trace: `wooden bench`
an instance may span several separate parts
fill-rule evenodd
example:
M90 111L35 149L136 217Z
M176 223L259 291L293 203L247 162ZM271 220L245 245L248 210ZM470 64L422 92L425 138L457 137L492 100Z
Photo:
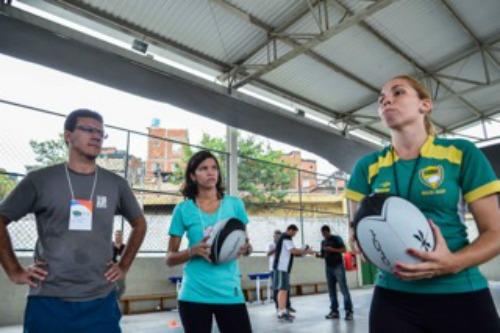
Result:
M119 300L123 306L123 313L126 315L133 313L143 313L157 311L163 311L168 309L165 306L165 300L176 300L177 298L176 293L160 293L158 294L132 295L124 296ZM141 302L144 301L157 301L158 305L154 308L137 311L132 311L130 305L134 302Z
M312 283L305 283L295 284L291 285L291 288L295 288L297 296L306 295L304 292L304 287L312 287L314 291L311 293L306 293L308 294L315 294L320 293L319 288L321 286L325 286L326 288L327 283L325 282L314 282Z
M242 289L245 299L246 302L253 301L257 300L256 299L256 297L254 300L253 294L257 293L256 292L256 287L254 286L247 286L249 287L242 288ZM265 286L261 286L260 291L260 299L263 300L265 299L265 294L267 287Z
M290 285L290 291L292 296L299 296L311 294L315 294L323 292L319 290L322 285L326 288L327 284L326 282L313 282L311 283L299 283ZM253 294L257 293L256 292L256 286L248 286L243 288L242 288L245 298L246 302L254 300ZM261 285L260 291L261 299L264 299L264 294L266 291L266 287ZM314 292L306 293L305 294L304 289L308 287L312 287L313 291Z

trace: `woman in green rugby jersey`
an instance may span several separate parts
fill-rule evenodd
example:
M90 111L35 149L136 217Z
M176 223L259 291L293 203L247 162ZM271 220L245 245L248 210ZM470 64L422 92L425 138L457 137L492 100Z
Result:
M486 280L476 267L500 254L500 214L497 194L500 190L500 182L481 151L468 141L460 139L447 139L436 137L430 118L433 105L430 94L423 85L411 77L402 75L393 78L382 87L378 102L379 115L391 133L391 145L381 150L364 157L357 162L348 185L347 195L350 202L351 213L354 215L358 207L358 202L371 193L386 192L405 198L417 206L431 222L437 243L434 252L424 252L408 248L409 253L423 260L420 264L398 263L393 273L379 272L370 311L370 332L500 332L500 322ZM469 244L463 215L466 202L479 230L479 237Z

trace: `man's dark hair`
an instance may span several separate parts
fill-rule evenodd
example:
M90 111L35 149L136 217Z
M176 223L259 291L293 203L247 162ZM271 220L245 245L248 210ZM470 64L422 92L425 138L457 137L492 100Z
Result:
M79 109L72 111L66 118L66 119L64 123L64 130L66 130L72 132L75 130L78 119L79 118L91 118L103 123L103 119L101 115L98 113L94 111L87 109Z
M182 186L181 191L182 195L186 198L194 200L198 192L198 184L191 179L191 175L194 174L199 165L205 160L210 158L214 160L216 164L218 171L218 177L216 185L217 195L219 199L222 199L224 195L224 187L222 183L222 177L219 163L216 157L210 152L206 150L202 150L193 155L189 160L187 166L185 173L185 180Z
M296 231L298 231L299 230L297 226L295 224L291 224L287 227L287 231L291 230Z
M323 225L321 228L321 232L326 232L330 233L331 231L330 227L327 225Z

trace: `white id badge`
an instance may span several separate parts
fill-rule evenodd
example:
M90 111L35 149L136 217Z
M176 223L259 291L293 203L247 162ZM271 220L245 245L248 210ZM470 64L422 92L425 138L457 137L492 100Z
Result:
M88 200L76 199L72 199L70 202L70 209L69 230L92 231L92 214L93 208L92 201Z

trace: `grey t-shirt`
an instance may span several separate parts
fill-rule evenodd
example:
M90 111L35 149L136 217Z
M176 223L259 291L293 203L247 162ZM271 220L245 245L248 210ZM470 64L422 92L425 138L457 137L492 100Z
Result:
M108 262L112 260L112 236L114 215L121 215L130 221L142 216L142 211L125 179L102 168L98 168L97 179L93 201L92 229L89 231L69 230L69 222L71 194L63 163L29 173L0 205L0 214L13 222L30 213L35 213L38 236L34 257L47 263L48 277L36 288L30 288L29 296L51 296L73 301L85 301L104 297L113 290L114 284L107 281L104 276ZM89 200L93 186L95 174L80 174L69 170L69 174L76 199Z

